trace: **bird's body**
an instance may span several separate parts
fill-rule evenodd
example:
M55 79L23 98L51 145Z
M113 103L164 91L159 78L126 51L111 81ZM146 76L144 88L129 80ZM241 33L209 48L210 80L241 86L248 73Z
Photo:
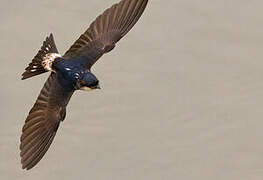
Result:
M84 66L84 62L83 58L66 60L62 58L56 58L52 64L52 71L53 69L56 73L57 75L57 81L65 88L71 90L77 90L76 86L77 80L84 76L85 74L89 72Z
M60 123L66 116L66 107L75 90L91 90L100 88L98 79L91 71L92 65L104 54L109 52L114 49L116 43L124 36L125 36L138 20L142 14L149 0L123 0L114 5L99 16L96 19L90 26L70 48L63 56L59 54L55 44L52 33L44 42L42 47L22 75L22 79L26 79L49 71L51 72L35 103L26 119L22 132L20 148L20 152L22 168L27 170L33 168L42 158L50 146L54 138Z

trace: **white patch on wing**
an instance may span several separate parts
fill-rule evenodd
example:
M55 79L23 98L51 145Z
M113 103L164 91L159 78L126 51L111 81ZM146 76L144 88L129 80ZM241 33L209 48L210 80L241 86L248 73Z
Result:
M52 69L52 63L54 62L55 58L60 57L61 57L61 55L56 53L50 53L46 54L43 58L42 65L43 66L45 70L50 71L56 72Z
M72 69L68 68L65 68L65 70L70 71Z

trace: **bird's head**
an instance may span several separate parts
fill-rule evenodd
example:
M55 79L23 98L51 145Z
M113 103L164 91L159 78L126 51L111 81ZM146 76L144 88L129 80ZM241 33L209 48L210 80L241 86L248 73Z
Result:
M95 75L90 72L85 72L81 78L80 77L76 83L76 89L79 90L77 89L88 91L96 89L100 89L99 82L99 81L96 77Z

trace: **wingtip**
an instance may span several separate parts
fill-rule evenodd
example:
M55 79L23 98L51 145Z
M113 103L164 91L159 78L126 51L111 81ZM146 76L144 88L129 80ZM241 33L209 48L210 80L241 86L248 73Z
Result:
M23 170L28 170L24 165L23 163L21 167L22 169ZM22 162L21 161L21 163L22 163Z
M22 170L23 170L27 171L33 168L35 166L31 167L25 166L25 164L22 164L22 168L21 166Z

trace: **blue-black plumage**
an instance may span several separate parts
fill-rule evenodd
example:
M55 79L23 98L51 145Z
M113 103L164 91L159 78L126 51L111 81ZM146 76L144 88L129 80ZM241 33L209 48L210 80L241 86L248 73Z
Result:
M85 90L100 89L99 82L97 78L94 74L90 72L90 70L85 68L86 64L85 66L86 59L82 58L72 59L66 60L61 57L57 57L52 64L52 69L56 72L57 76L58 83L64 88L69 91L74 90L80 90L78 89Z

